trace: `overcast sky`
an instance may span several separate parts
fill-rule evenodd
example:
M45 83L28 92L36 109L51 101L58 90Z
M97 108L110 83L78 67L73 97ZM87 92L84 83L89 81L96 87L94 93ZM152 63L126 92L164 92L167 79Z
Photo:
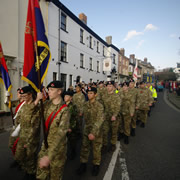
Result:
M118 48L125 48L125 54L128 58L130 54L135 54L136 57L142 60L147 56L148 60L154 67L159 69L169 67L176 67L176 63L180 61L180 0L61 0L61 4L62 3L72 12L77 16L83 12L87 17L87 25L104 40L106 36L112 35L112 43Z

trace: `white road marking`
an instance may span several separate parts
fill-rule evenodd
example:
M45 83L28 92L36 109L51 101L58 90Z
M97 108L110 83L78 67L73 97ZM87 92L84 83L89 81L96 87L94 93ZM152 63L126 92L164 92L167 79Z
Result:
M120 142L118 141L116 145L116 149L112 156L112 158L108 168L103 179L104 180L111 180L112 178L112 177L114 170L116 162L118 155L119 153L120 158L119 159L122 172L122 180L129 180L129 177L127 169L126 162L125 158L120 157L124 154L123 153L123 152L120 147Z

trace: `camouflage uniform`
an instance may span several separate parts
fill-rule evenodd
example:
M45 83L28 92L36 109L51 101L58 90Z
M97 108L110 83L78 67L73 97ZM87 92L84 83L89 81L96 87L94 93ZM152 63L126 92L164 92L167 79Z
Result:
M85 97L83 93L81 92L77 93L76 92L73 96L73 100L72 101L74 105L76 105L78 111L78 115L81 114L83 114L83 108L85 101ZM78 119L78 124L79 128L78 126L79 130L78 129L79 133L80 135L82 131L82 125L83 121L82 123L83 119L82 116L79 116Z
M131 126L132 128L136 128L137 113L135 109L136 107L137 100L137 96L138 90L135 88L129 88L128 91L129 95L130 93L132 105L134 110L134 113L132 114L134 114L132 118L131 119Z
M147 114L149 110L149 104L152 104L153 102L152 94L150 90L146 88L139 88L138 91L137 97L138 95L137 102L138 112L140 121L145 124L147 120Z
M62 179L65 161L66 161L67 141L66 135L69 128L69 112L67 107L64 107L57 115L54 119L49 129L48 138L47 136L48 148L46 149L43 142L40 152L38 156L38 166L37 171L36 178L39 179L45 180L49 178L53 180L58 180ZM59 104L55 105L50 101L45 102L44 113L45 120L49 117L52 112L56 112L59 110L63 103L62 98ZM39 160L44 156L48 156L50 160L50 164L49 167L45 168L40 168L39 165Z
M14 129L13 127L12 130L11 129L9 140L8 147L12 150L14 144L16 140L19 136L15 137L12 137L11 135L16 128L20 123L20 119L18 115L15 120L14 118L15 127L14 125ZM21 110L20 108L19 112ZM20 103L19 100L18 102ZM17 103L17 105L18 105L18 104Z
M68 105L68 107L70 115L70 127L68 127L72 130L70 131L72 132L68 133L68 141L70 146L70 150L75 152L77 142L79 129L77 128L79 127L78 122L78 113L76 105L73 105L71 101Z
M103 124L103 145L106 146L108 145L108 136L110 128L111 128L111 144L115 145L117 140L117 136L118 128L119 123L118 118L114 121L111 121L112 116L118 117L116 116L118 116L120 109L121 102L120 97L119 95L114 92L112 94L108 94L108 92L106 92L103 96L103 102L105 110L105 120Z
M104 93L106 93L107 89L104 87L100 88L97 88L97 93L96 100L98 100L102 105L103 103L103 102L102 98Z
M101 156L102 138L102 126L104 119L103 108L102 104L97 101L95 101L92 103L90 103L89 101L85 103L84 108L84 115L85 125L83 134L83 138L80 156L80 162L83 163L87 163L90 151L90 146L92 142L93 160L93 164L96 165L100 165L101 160ZM92 141L89 140L88 136L89 134L93 134L95 137L96 138Z
M131 118L131 114L134 114L134 111L135 107L134 106L132 97L130 93L128 92L130 91L124 92L126 91L122 91L120 97L121 95L121 107L120 111L121 115L120 123L119 128L120 126L120 133L124 133L126 136L130 136L130 128Z
M20 111L19 111L18 115L20 122L20 126L21 126L19 134L19 141L18 141L15 155L15 159L28 174L35 174L36 170L36 163L37 159L36 155L39 142L40 134L40 124L39 111L39 107L34 105L34 103L30 103L32 104L24 104ZM28 147L24 148L24 146L25 145Z

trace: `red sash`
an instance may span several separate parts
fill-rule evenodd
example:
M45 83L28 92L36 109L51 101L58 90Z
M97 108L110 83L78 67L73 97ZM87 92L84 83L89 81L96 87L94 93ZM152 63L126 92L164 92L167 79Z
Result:
M20 102L22 103L19 103L15 110L15 114L16 114L19 108L24 101Z
M19 136L14 143L12 148L12 152L14 156L15 155L17 144L19 140Z
M67 105L65 104L61 106L59 110L55 113L53 117L52 116L54 112L52 112L45 122L45 124L46 132L47 132L50 126L57 115L64 107L67 107ZM52 120L51 121L51 119L52 119ZM49 125L49 123L50 123L50 124Z

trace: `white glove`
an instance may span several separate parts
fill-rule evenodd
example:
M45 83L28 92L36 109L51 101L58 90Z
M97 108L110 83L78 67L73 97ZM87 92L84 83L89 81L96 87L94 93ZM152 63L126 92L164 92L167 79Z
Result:
M12 133L11 136L13 137L17 137L19 135L20 127L20 123Z

